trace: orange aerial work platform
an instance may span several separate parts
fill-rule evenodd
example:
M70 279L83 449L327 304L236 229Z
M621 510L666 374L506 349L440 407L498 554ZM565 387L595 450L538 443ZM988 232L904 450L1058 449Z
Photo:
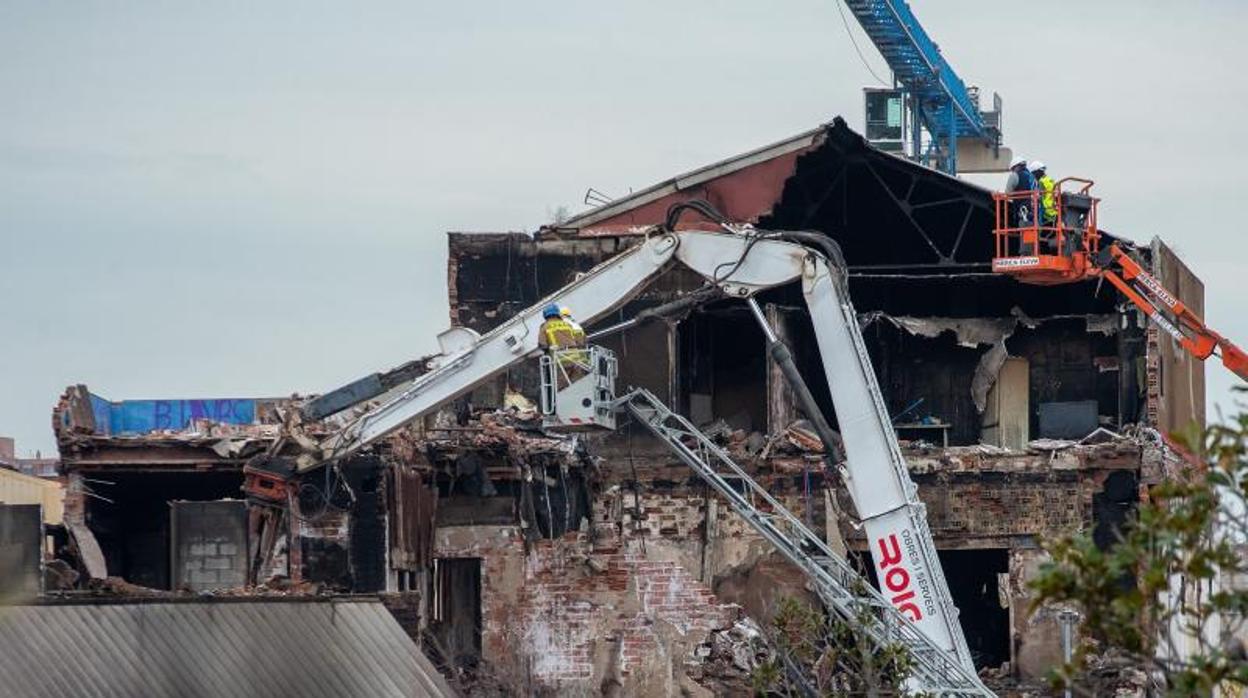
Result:
M1057 215L1052 222L1041 222L1042 199L1040 191L1025 191L994 194L996 225L994 232L996 247L992 271L1008 274L1026 283L1050 285L1081 280L1096 273L1090 257L1099 251L1100 239L1096 218L1098 200L1089 194L1093 181L1069 177L1055 183L1053 196Z
M1005 274L1029 284L1054 285L1096 278L1107 280L1138 308L1188 352L1202 361L1215 354L1220 355L1225 366L1244 380L1248 380L1248 355L1233 343L1205 325L1204 321L1149 273L1117 241L1102 247L1096 216L1098 200L1090 194L1093 181L1069 176L1057 182L1053 192L1056 215L1052 220L1043 220L1041 191L994 193L995 223L995 253L992 266L994 272Z

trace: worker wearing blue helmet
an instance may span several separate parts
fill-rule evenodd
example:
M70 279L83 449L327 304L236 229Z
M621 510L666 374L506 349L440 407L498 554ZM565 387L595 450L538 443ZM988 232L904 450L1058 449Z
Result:
M584 330L570 318L570 312L564 316L559 305L551 303L544 307L542 312L543 322L539 329L538 346L550 353L557 367L557 386L560 390L588 373L588 354L585 350L587 342Z

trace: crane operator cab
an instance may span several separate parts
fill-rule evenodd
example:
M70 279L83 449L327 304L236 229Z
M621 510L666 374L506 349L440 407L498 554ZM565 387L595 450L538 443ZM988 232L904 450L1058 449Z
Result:
M617 363L614 353L605 347L590 345L582 348L556 349L543 353L540 359L540 408L545 428L566 431L592 430L596 428L615 429L616 419L614 406Z
M1096 221L1096 210L1099 200L1090 194L1093 181L1068 176L1055 183L1053 195L1057 216L1044 221L1042 191L994 192L995 224L994 228L995 252L992 267L994 272L1010 275L1025 283L1044 285L1067 283L1095 275L1094 256L1099 251L1100 239Z

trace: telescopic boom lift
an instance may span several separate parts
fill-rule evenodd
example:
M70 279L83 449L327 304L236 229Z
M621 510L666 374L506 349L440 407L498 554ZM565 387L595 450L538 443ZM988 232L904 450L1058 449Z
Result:
M1040 211L1040 191L1026 191L995 194L995 253L992 266L993 271L1011 276L1024 283L1043 285L1065 284L1090 279L1102 279L1107 281L1190 354L1203 361L1214 355L1220 356L1224 365L1242 379L1248 380L1248 355L1236 345L1206 325L1202 319L1155 278L1117 241L1102 246L1096 211L1099 200L1091 195L1092 180L1068 176L1054 184L1056 219L1049 224L1041 224L1034 212ZM1024 210L1032 213L1025 216L1019 213Z

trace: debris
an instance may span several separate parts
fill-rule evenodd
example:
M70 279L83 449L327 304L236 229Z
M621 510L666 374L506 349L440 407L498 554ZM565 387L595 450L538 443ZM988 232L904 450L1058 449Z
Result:
M719 440L728 436L734 430L725 419L720 418L700 429L704 435L713 440Z
M537 416L537 408L535 404L520 393L512 390L509 388L505 390L503 404L504 409L515 413L518 418L526 420L533 419Z
M1081 445L1096 444L1107 443L1123 439L1124 437L1113 431L1100 426L1098 428L1077 442Z
M824 453L824 447L822 441L808 420L802 419L791 424L785 429L784 434L787 441L800 452L813 453Z
M1005 455L1013 453L1011 449L1004 447L991 444L980 443L973 446L960 448L968 449L984 455Z
M70 566L66 561L58 559L45 561L43 571L44 587L45 591L60 591L74 589L80 577L79 573Z
M755 431L750 433L746 441L745 447L747 452L752 455L758 454L767 446L767 437L760 432Z
M713 632L707 640L694 648L689 657L690 676L702 686L710 688L715 695L739 695L752 694L751 678L754 671L769 660L773 654L759 626L750 617L742 617L730 627Z
M1028 443L1029 450L1052 452L1068 449L1076 445L1078 442L1067 440L1042 438L1033 440Z
M67 521L66 526L72 543L89 576L93 579L103 579L107 577L107 567L103 553L93 533L85 524Z
M1002 368L1009 355L1003 337L994 344L981 358L976 368L971 384L971 393L977 412L981 414L986 410L988 393L996 382Z

